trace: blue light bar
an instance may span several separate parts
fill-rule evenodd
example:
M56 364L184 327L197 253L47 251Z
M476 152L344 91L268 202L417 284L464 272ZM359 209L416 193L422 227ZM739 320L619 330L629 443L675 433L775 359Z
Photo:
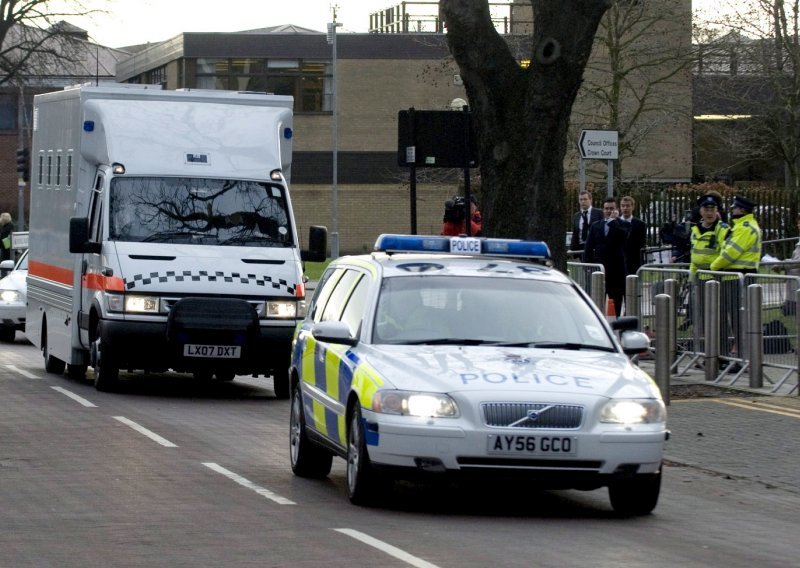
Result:
M519 257L543 259L551 259L549 248L544 241L527 241L511 239L504 239L469 237L427 236L388 234L382 234L377 239L374 247L374 251L389 252L419 252Z

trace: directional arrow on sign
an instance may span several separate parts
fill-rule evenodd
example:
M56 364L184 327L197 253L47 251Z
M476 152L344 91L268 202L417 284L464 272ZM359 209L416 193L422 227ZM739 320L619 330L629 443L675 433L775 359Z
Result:
M595 159L614 160L618 159L618 131L610 130L589 130L585 129L581 131L578 146L582 159Z

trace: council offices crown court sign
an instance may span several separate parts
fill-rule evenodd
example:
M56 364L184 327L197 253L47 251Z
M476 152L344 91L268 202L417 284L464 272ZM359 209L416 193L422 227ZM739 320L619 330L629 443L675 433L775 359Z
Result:
M608 161L608 189L607 193L608 197L613 197L613 160L618 159L618 131L612 130L593 130L585 129L581 131L578 143L578 148L581 156L580 165L580 189L582 192L585 188L585 159L599 159Z
M582 130L580 136L578 145L582 159L595 159L614 160L618 159L618 131L604 130Z

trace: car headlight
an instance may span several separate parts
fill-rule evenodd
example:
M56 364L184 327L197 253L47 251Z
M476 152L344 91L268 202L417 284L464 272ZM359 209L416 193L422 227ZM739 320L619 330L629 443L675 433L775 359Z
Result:
M459 416L459 411L456 402L449 396L445 394L404 391L379 391L373 396L372 410L380 413L424 417L454 418Z
M637 400L612 400L606 403L602 409L600 415L600 422L604 423L625 424L638 424L661 423L666 421L666 409L663 401L657 399Z
M159 313L160 309L159 297L132 295L125 296L125 311L129 313Z
M16 290L2 290L0 293L0 300L11 303L22 302L22 295Z
M287 319L292 319L298 317L298 307L296 301L292 300L293 301L268 301L267 303L266 318Z

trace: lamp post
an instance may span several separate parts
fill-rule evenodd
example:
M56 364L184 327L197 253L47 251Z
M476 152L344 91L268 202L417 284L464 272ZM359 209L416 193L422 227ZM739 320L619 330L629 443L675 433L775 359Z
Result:
M336 22L336 10L334 7L333 12L333 22L327 24L327 41L332 47L332 94L331 98L332 116L332 220L331 243L331 258L338 258L339 254L338 204L338 120L337 97L337 28L343 24Z

